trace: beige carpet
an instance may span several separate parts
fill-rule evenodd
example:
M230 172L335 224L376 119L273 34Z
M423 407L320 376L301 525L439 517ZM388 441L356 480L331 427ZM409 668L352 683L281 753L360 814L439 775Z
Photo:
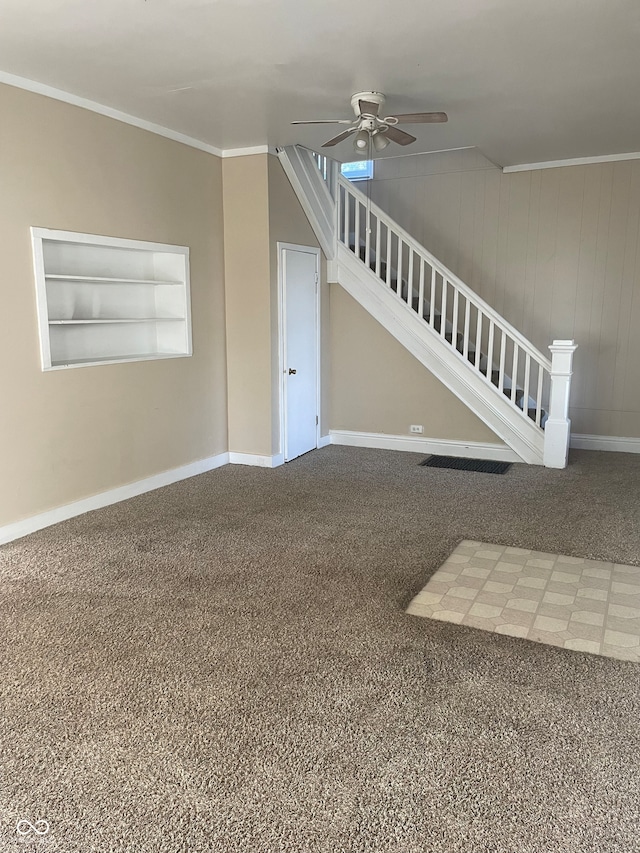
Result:
M65 523L0 550L0 852L46 850L54 853L469 853L632 853L640 850L640 668L636 664L405 614L407 605L462 539L638 566L640 455L575 453L566 472L515 465L504 477L422 468L417 455L330 447L273 470L230 466ZM52 831L40 844L16 836L19 819L48 820Z
M629 661L640 662L640 567L585 559L493 544L464 540L453 552L408 606L407 613L469 626L577 651L590 652Z

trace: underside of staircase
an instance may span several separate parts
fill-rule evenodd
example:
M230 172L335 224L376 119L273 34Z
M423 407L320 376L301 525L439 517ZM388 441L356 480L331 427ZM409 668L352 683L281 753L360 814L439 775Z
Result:
M567 462L570 422L567 415L574 341L553 341L550 360L352 184L340 175L338 163L295 145L278 151L280 159L327 258L329 280L337 282L411 353L482 420L523 462L563 468Z

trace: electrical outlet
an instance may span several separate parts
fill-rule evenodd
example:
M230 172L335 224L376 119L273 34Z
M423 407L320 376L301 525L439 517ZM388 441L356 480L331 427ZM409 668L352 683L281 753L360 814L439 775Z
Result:
M415 434L423 434L423 426L421 425L410 425L410 433Z

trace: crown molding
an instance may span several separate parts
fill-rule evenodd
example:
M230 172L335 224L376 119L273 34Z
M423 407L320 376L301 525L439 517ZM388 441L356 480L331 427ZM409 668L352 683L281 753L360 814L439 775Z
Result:
M239 148L223 149L221 156L224 158L228 158L239 157L271 153L271 150L268 145L261 145L257 146Z
M640 152L626 153L557 160L534 163L506 166L502 168L503 173L508 173L573 166L605 163L622 161L640 159Z
M0 70L0 82L10 86L28 91L70 104L136 127L219 157L225 156L223 150L203 141L162 126L131 115L96 102L50 86L15 75Z

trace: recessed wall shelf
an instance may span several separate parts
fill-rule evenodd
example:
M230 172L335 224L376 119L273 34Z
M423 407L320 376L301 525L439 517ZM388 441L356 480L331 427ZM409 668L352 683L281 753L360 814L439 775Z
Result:
M33 227L32 237L43 370L119 362L171 358L191 355L190 290L189 283L189 249L184 247L38 228Z

